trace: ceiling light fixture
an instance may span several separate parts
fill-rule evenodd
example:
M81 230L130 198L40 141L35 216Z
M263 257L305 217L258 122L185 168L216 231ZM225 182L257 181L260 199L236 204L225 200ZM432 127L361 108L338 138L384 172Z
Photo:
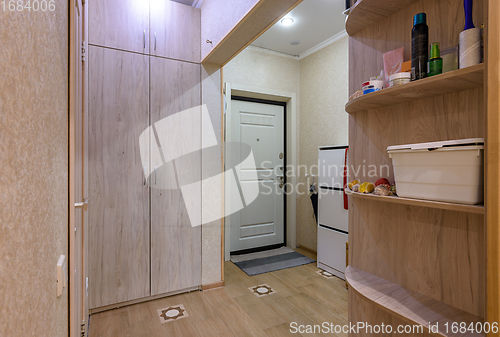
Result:
M300 44L300 40L293 40L289 42L291 43L290 44L294 46L295 46Z
M288 26L293 24L294 22L295 21L291 18L284 18L281 20L281 24L285 25L283 26Z

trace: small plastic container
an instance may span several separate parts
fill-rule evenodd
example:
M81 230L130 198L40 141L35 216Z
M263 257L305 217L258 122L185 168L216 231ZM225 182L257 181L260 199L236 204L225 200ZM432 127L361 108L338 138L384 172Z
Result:
M386 149L393 163L397 194L401 197L440 201L464 204L481 204L484 199L484 177L483 173L484 159L484 139L479 138L437 142L390 146Z
M400 72L402 73L397 73L390 76L389 83L389 87L391 87L406 84L411 82L411 73L407 72Z
M363 94L365 94L377 91L382 90L384 86L384 81L380 80L372 80L365 82L362 84Z

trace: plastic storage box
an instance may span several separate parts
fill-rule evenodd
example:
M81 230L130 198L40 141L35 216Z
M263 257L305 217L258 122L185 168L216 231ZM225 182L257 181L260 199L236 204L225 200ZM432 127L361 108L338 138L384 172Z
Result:
M393 162L394 172L397 194L401 197L441 201L465 204L481 204L484 199L483 165L484 161L484 138L479 138L448 141L391 146L386 149Z

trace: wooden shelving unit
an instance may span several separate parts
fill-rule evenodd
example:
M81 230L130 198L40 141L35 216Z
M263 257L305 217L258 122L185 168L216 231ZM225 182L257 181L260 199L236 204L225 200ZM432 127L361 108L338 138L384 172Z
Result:
M420 0L360 0L351 8L346 21L346 31L351 36L356 33L405 8Z
M349 266L346 270L345 274L346 280L352 289L376 305L381 309L411 324L418 324L424 326L424 331L435 336L484 336L484 333L452 333L452 324L456 322L460 323L465 322L468 326L472 323L482 323L483 319L426 296L353 267ZM434 326L437 322L439 329L437 332L433 331L429 331L429 325Z
M412 206L416 206L425 207L448 210L470 213L479 214L484 214L485 210L483 205L469 205L453 203L434 201L417 199L405 198L394 196L381 196L373 194L366 194L353 192L346 189L346 194L353 197L358 198L383 202L402 204Z
M485 232L493 225L487 220L492 208L481 205L469 205L395 197L387 197L355 193L349 197L349 267L346 272L349 288L349 318L352 323L363 322L373 325L384 323L394 327L411 321L426 326L439 320L441 329L446 322L482 322L487 316L486 302L492 292L485 292L487 282L486 265L489 257L484 248L491 232ZM471 138L485 138L485 147L491 149L485 153L485 173L492 172L491 165L497 162L490 140L494 133L485 133L487 126L498 121L497 111L491 117L486 108L490 109L487 82L490 78L492 62L498 63L498 58L489 57L491 48L485 48L487 63L453 71L360 97L347 103L345 109L349 114L349 163L351 179L362 181L373 181L375 176L394 180L392 161L386 153L387 146ZM411 31L414 14L426 12L429 29L429 42L439 42L442 50L457 46L464 23L463 0L360 0L352 8L346 22L346 29L349 35L349 95L353 94L366 79L383 69L383 53L405 47L405 61L411 56ZM488 21L491 0L474 0L473 20L476 25L485 24L485 36L491 33ZM457 335L441 330L435 335L442 336ZM491 191L486 193L485 204L491 204ZM371 335L365 332L359 336Z
M345 107L346 112L353 113L360 111L398 104L400 103L452 93L482 87L484 83L484 63L470 67L456 70L395 87L388 88L356 98L348 102Z

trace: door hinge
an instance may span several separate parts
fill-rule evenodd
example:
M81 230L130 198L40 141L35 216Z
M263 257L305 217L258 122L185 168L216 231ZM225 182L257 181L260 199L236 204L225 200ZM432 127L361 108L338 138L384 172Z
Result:
M81 323L81 337L85 337L86 333L86 327L85 320L82 320Z
M82 41L82 48L81 50L82 62L85 62L86 60L86 46L85 41Z

